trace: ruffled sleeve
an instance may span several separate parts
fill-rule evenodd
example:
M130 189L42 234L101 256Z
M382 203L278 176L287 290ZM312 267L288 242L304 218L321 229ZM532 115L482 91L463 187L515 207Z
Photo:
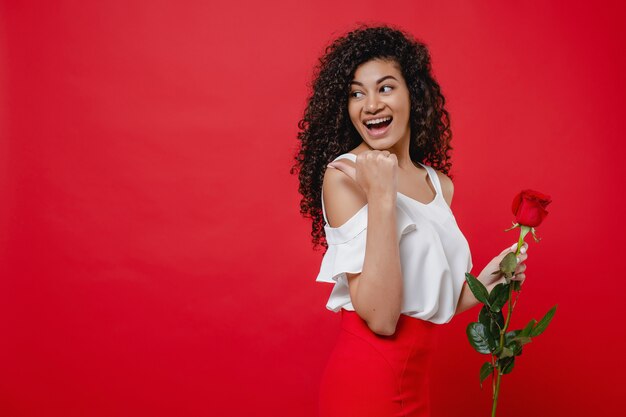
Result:
M324 226L328 248L322 260L320 271L315 281L319 282L336 283L341 277L345 282L347 273L361 273L364 262L367 233L368 205L366 204L352 217L339 227L333 228L328 225ZM416 224L403 209L397 206L397 231L398 239L401 240L404 234L416 229Z

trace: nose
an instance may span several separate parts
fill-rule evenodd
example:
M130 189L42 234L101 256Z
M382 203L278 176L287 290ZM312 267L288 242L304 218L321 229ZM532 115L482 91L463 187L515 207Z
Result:
M365 103L365 111L369 113L375 113L379 111L380 109L380 102L377 95L373 94L375 95L369 95L366 102Z

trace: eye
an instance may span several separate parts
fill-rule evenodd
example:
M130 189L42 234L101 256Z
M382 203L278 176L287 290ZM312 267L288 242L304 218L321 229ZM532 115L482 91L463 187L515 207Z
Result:
M353 91L355 92L351 92L350 95L352 97L358 98L357 95L358 94L363 94L359 91Z
M391 91L392 89L393 91L393 87L389 85L384 85L381 89L389 88L389 90L387 92Z

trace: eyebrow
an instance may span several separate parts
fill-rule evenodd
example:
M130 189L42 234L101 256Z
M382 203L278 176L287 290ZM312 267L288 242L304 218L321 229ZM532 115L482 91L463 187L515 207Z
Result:
M378 84L385 80L390 78L396 80L394 81L398 81L396 78L390 75L387 75L377 80L376 84ZM351 84L356 84L362 86L364 85L361 82L355 81L354 80L349 83Z

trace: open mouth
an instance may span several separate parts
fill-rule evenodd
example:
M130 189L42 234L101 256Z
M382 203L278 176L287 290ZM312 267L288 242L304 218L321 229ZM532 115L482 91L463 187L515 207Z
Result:
M387 116L363 123L369 131L374 134L380 133L384 132L391 123L393 119L391 116Z

